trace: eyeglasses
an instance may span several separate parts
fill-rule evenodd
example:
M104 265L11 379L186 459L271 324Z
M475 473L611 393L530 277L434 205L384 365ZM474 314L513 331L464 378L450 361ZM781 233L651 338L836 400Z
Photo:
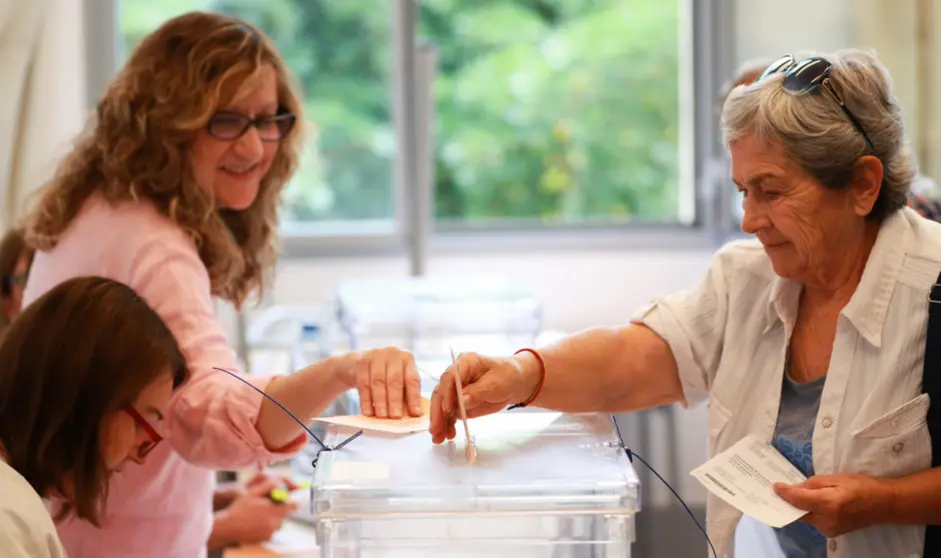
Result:
M227 141L232 141L240 138L253 126L257 129L260 139L265 142L272 142L279 141L290 132L296 122L296 115L292 113L283 113L272 116L252 118L233 112L219 112L212 117L207 124L206 129L215 138Z
M854 126L862 135L869 147L873 150L873 144L861 124L845 104L842 98L836 91L830 78L833 68L833 64L821 57L810 57L797 62L792 55L788 54L769 65L755 81L756 84L768 76L783 72L782 88L792 95L799 96L811 92L822 86L836 102Z
M143 416L132 406L128 405L122 409L135 421L135 423L150 436L150 439L141 444L138 448L138 454L141 459L147 456L163 439Z

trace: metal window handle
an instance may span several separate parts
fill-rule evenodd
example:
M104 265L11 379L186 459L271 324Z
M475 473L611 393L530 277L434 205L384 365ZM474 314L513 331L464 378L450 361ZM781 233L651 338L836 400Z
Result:
M396 200L399 231L409 258L410 276L421 276L425 273L427 239L433 225L434 142L433 133L436 108L433 93L433 86L437 69L437 54L433 46L417 44L416 33L418 12L415 0L397 0L392 23L393 51L393 110L397 144L396 165Z

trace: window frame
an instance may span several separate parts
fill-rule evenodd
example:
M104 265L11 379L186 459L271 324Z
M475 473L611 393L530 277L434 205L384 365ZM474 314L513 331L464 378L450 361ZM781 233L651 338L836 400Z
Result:
M686 111L681 120L680 188L694 190L690 224L650 223L545 225L534 222L517 222L477 228L473 223L439 225L434 222L432 130L434 126L434 101L431 94L436 60L434 50L417 41L417 0L391 0L390 27L393 59L390 92L391 112L397 141L393 182L393 220L355 221L356 225L321 223L282 228L282 257L287 260L369 256L408 257L412 275L422 275L428 256L435 254L544 251L566 249L677 249L714 248L735 233L730 206L734 192L725 187L715 168L725 157L719 134L718 93L726 78L734 73L734 0L680 0L681 24L692 32L680 32L680 110ZM118 0L85 0L86 55L92 63L86 64L88 95L92 109L118 67L122 45L119 28Z

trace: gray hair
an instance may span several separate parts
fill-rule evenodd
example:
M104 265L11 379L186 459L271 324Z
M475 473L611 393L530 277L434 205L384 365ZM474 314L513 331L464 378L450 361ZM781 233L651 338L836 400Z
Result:
M868 218L879 221L905 205L915 173L912 154L906 142L901 107L893 93L891 76L873 53L848 48L823 56L834 66L830 78L832 85L864 129L874 146L870 149L863 136L831 96L821 89L807 95L793 96L781 87L782 74L770 75L760 82L733 88L723 107L722 118L723 140L726 144L753 133L760 141L777 140L790 157L826 187L836 189L848 188L853 177L854 163L863 155L874 155L883 163L884 175L879 195ZM809 55L802 53L800 59Z
M742 65L740 65L731 79L724 83L719 93L719 99L723 104L733 89L740 85L749 85L775 60L770 58L754 58L745 61Z

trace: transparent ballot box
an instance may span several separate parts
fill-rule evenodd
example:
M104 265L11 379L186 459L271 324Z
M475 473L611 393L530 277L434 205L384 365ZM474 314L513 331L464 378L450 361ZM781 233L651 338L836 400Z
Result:
M476 461L467 463L461 425L456 440L434 446L427 431L400 436L367 432L339 450L321 453L311 487L311 506L323 558L409 558L431 556L471 558L497 557L528 558L629 558L634 535L634 515L639 509L639 483L631 464L619 443L610 415L575 415L525 410L500 413L468 422L477 451ZM355 432L347 428L330 425L327 444L336 445Z
M541 330L542 306L539 300L518 285L500 278L471 276L467 277L420 277L389 280L359 280L343 282L337 289L337 322L350 349L366 349L387 346L395 346L412 351L418 359L448 359L452 347L456 352L469 351L504 354L532 343Z

